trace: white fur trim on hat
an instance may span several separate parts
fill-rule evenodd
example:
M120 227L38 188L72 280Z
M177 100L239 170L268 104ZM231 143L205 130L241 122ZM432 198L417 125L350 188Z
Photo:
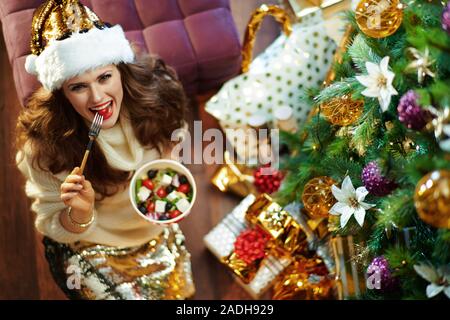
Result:
M105 28L101 30L95 27L85 33L74 33L70 37L63 40L52 40L39 56L29 55L26 60L25 67L28 73L37 75L38 79L45 88L50 91L60 88L65 81L92 69L110 64L117 64L121 62L129 63L134 61L134 53L120 25L109 28Z
M31 54L27 56L25 63L25 68L28 73L35 75L37 75L37 71L35 67L36 66L36 62L37 56L32 54Z

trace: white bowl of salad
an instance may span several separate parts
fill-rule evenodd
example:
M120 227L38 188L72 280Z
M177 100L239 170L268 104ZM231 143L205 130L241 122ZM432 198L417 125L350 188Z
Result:
M135 211L143 218L153 223L165 225L178 222L187 216L192 208L196 198L196 186L195 181L190 171L183 165L177 161L165 159L160 159L149 162L138 169L132 177L129 190L130 200Z

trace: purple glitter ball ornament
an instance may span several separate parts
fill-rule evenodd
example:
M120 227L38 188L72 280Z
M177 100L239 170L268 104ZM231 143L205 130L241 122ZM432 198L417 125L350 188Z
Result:
M443 11L442 18L442 27L449 35L450 33L450 0L445 7Z
M378 196L384 196L392 192L397 186L397 185L394 181L390 180L385 177L381 175L381 171L376 161L372 161L365 166L362 172L361 178L367 190L372 194Z
M396 290L399 286L398 279L393 276L388 261L384 256L380 256L373 259L369 266L367 270L367 274L368 282L373 283L373 289L381 290L383 292L387 292Z
M419 96L412 90L410 90L401 97L397 110L399 115L399 120L409 128L416 130L420 130L426 125L429 118L429 112L421 108L418 104L418 100Z

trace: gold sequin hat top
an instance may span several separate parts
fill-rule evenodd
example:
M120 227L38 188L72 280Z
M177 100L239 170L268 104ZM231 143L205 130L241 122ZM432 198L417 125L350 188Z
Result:
M112 26L100 20L95 13L87 7L80 4L78 0L47 0L34 11L31 32L31 54L26 58L25 67L28 73L36 75L43 86L49 91L53 91L61 87L64 81L90 70L110 64L117 64L121 62L129 63L134 61L134 54L130 44L126 38L123 30L120 25Z

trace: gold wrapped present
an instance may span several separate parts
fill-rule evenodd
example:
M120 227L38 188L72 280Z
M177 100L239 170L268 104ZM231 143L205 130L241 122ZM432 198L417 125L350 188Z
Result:
M265 269L261 274L266 274L265 278L270 278L270 281L262 281L265 277L255 279L259 283L264 283L264 286L259 285L259 291L267 288L275 279L277 274L272 270L282 271L290 262L294 254L307 250L307 236L298 222L286 211L266 194L262 194L248 207L246 214L246 218L250 225L255 226L270 236L266 246L267 258L250 263L247 263L247 269L244 262L237 257L234 251L226 258L222 260L240 279L243 283L249 285L246 289L249 292L253 282L261 269Z
M236 277L237 282L255 299L257 299L263 295L276 281L278 276L291 264L292 260L291 256L276 256L269 254L266 258L261 261L260 265L253 278L248 284L244 283L240 277Z
M306 235L301 227L289 213L285 211L265 193L257 197L249 195L209 233L205 236L204 241L206 245L219 259L223 263L233 271L238 281L249 294L255 299L261 296L274 282L278 276L293 260L293 255L307 248ZM236 239L244 232L253 229L260 229L268 238L264 248L265 254L263 258L249 262L239 256L235 250Z
M360 297L366 290L366 274L363 269L364 261L361 261L366 258L362 248L365 248L364 244L355 242L353 236L349 235L344 237L335 237L330 240L331 247L332 247L335 260L336 270L336 287L339 301L340 300Z
M256 261L250 264L239 258L235 252L233 252L228 256L221 261L226 264L233 272L236 275L241 278L244 283L247 284L254 278L259 267L260 261Z
M334 281L329 276L327 268L324 263L319 257L315 256L311 258L307 258L303 256L297 256L295 261L285 269L280 277L275 284L274 289L273 299L278 300L318 300L331 299L333 296L333 291Z
M248 209L246 217L249 222L260 227L269 234L270 234L272 238L273 247L291 254L295 252L301 252L307 248L307 237L305 232L300 225L287 211L283 210L281 206L272 200L270 196L262 193Z
M264 193L272 194L280 188L284 176L283 172L274 167L269 163L255 167L241 164L235 164L230 157L230 152L226 151L224 154L224 158L225 164L219 167L214 174L211 180L212 184L218 188L221 192L231 192L239 196L244 197L250 194L257 195Z
M253 169L242 165L237 165L232 162L230 158L230 153L227 151L225 151L224 156L225 164L221 165L218 169L213 176L211 180L212 184L216 186L220 191L225 192L229 191L234 193L242 197L246 197L247 195L252 194L257 195L258 193L254 184Z

